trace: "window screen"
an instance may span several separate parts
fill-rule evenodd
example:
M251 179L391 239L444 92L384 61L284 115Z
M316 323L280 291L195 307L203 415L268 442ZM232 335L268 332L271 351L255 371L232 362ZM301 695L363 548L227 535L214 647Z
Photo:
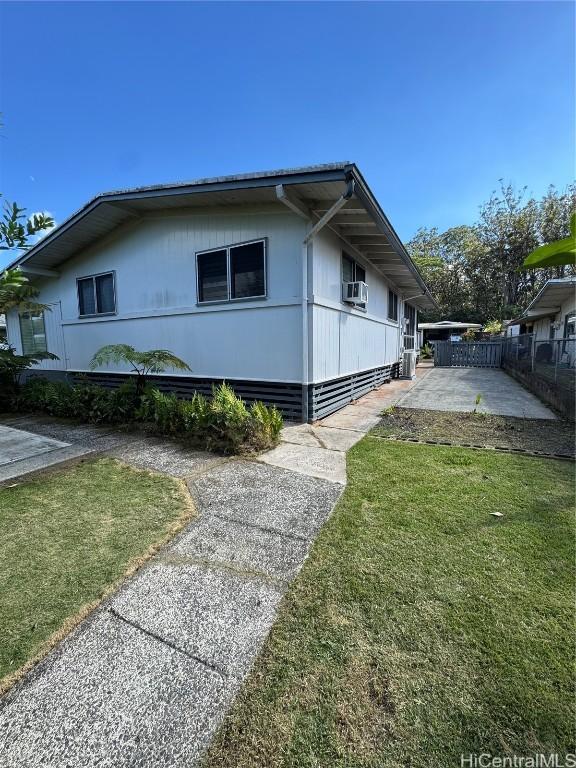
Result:
M389 297L388 304L388 318L397 322L398 318L398 298L396 294L391 290L389 290L388 297Z
M79 312L81 316L87 316L101 314L108 314L116 312L115 299L114 273L110 272L104 274L78 279L78 292Z
M20 314L19 319L22 344L22 350L24 355L33 355L42 352L47 352L47 345L45 329L44 312L37 312L35 313L27 312Z
M227 269L227 252L224 248L223 250L215 251L208 253L198 254L197 258L198 278L198 294L200 302L205 302L223 300L228 300Z
M265 295L264 241L229 248L230 250L231 294L231 298L238 298L257 297Z

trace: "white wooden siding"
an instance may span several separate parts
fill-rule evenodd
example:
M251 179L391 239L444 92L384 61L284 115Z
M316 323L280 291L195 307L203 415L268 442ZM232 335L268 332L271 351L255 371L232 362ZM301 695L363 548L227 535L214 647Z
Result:
M355 257L354 253L346 251L366 269L366 281L368 285L368 301L366 312L341 302L341 265L342 251L347 249L337 236L329 230L324 230L314 238L311 294L312 310L312 367L309 381L316 382L347 375L354 372L391 364L397 361L400 355L400 321L403 311L400 298L398 304L398 322L388 321L388 289L393 287L367 262Z
M201 212L160 213L125 226L61 266L59 278L42 279L39 300L44 303L62 302L62 335L68 370L86 370L95 351L104 344L126 342L143 349L168 348L189 363L193 376L302 382L301 248L306 226L299 217L277 206L273 208L253 208L231 213L223 209ZM195 252L260 238L267 238L267 299L206 306L197 306ZM79 319L76 280L81 277L114 269L116 278L117 313L110 317ZM11 322L9 336L11 342L19 341L19 330ZM39 367L65 367L63 363L42 363Z

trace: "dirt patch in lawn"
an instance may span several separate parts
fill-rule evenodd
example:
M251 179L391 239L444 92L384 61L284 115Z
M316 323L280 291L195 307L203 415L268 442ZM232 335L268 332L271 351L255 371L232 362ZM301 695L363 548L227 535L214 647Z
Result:
M380 423L370 433L381 437L438 441L461 445L469 445L508 449L518 449L573 457L575 453L574 424L560 420L526 419L514 417L476 413L460 413L404 408L394 408L385 412Z

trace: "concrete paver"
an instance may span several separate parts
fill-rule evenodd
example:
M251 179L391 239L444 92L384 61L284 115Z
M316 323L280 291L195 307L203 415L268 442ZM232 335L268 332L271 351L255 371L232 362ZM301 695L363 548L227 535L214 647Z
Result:
M228 519L224 520L212 515L202 515L167 548L163 557L168 558L181 556L194 558L207 563L223 564L246 571L257 571L275 579L288 581L295 576L306 556L308 544L305 540L287 536Z
M296 472L342 484L346 484L346 461L343 452L328 450L319 445L315 446L304 445L282 442L278 447L261 456L261 461L266 463Z
M231 462L204 474L190 484L193 492L197 496L200 508L206 513L225 519L258 527L265 530L305 540L313 538L330 514L342 491L341 484L309 477L298 473L256 462L240 460Z
M159 561L147 568L112 599L111 606L114 611L143 630L163 639L196 659L229 675L239 677L248 671L273 621L279 601L284 590L268 580L238 571L192 564L169 564Z
M207 467L221 463L221 458L207 452L189 449L177 443L172 443L166 440L150 436L123 444L108 451L108 454L134 466L180 477L184 477Z
M472 412L476 407L478 412L524 418L547 419L556 419L554 413L501 369L471 368L434 368L427 377L420 382L399 401L400 407L461 412ZM482 397L480 404L476 405L476 398L479 393Z
M73 633L0 703L0 768L88 768L94 766L105 768L147 768L193 765L209 742L238 686L236 678L228 678L107 612L99 612Z

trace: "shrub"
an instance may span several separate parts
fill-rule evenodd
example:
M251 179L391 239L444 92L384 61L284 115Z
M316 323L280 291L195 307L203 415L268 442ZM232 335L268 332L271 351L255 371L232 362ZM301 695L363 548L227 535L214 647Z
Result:
M196 447L227 453L258 451L271 447L277 442L282 426L282 416L276 408L256 402L249 409L226 383L214 388L211 400L197 393L191 400L180 400L173 393L167 394L148 386L140 396L133 380L128 380L115 390L84 382L77 385L34 378L23 385L13 401L13 408L22 411L38 411L57 416L95 423L123 424L137 421L146 424L154 431L164 435L180 437Z
M254 451L262 450L275 444L278 440L283 424L282 416L276 407L266 407L262 402L255 402L250 409L250 420L249 431L246 442Z

